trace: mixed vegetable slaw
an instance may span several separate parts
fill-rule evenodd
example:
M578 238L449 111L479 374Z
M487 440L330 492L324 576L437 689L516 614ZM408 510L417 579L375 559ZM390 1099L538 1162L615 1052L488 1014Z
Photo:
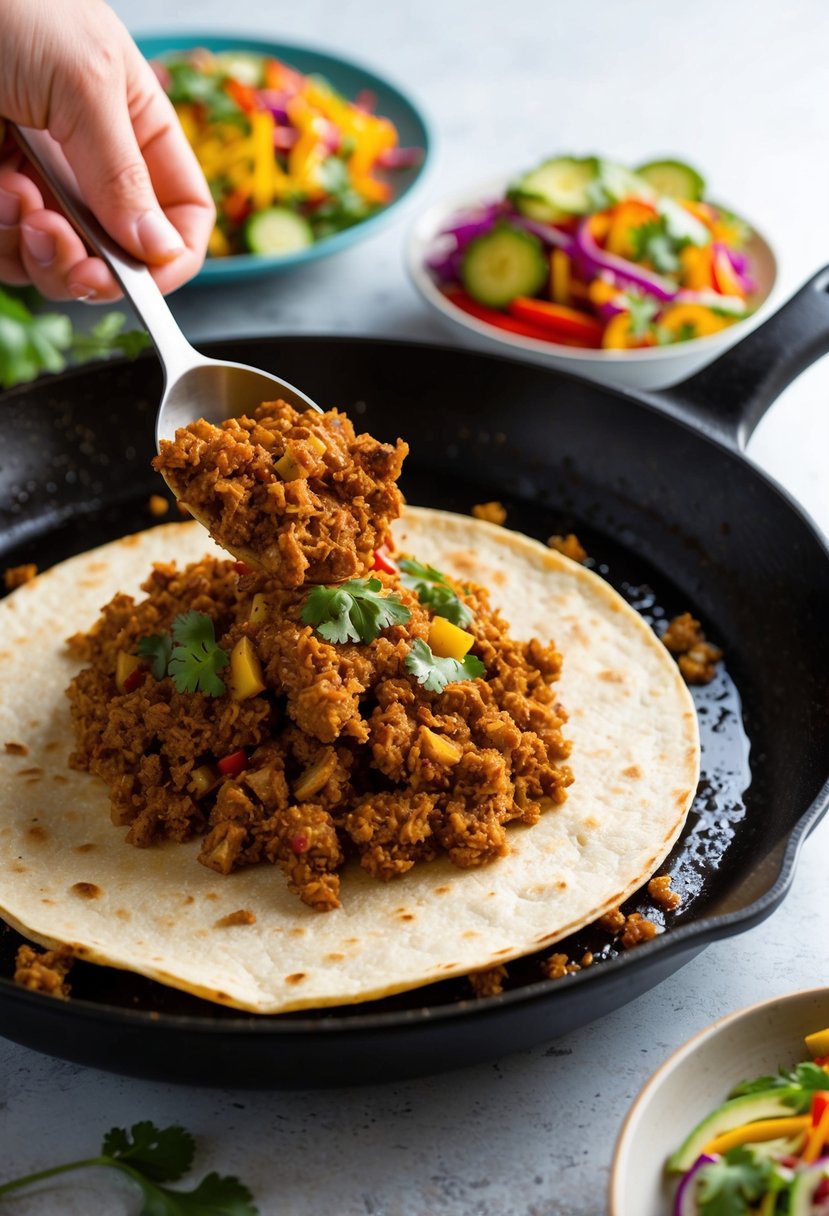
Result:
M681 1175L673 1206L673 1216L829 1216L829 1028L807 1036L805 1042L813 1058L779 1074L743 1082L732 1090L727 1101L698 1124L666 1164L669 1172Z
M220 258L243 253L286 257L368 218L394 200L393 172L420 164L423 149L399 147L398 131L390 120L374 112L375 98L366 91L349 101L321 76L304 74L271 55L239 51L212 52L198 47L152 60L153 66L174 107L208 181L217 207L217 222L210 239L208 256Z
M502 331L567 346L621 351L676 343L713 334L752 313L755 284L744 248L752 234L745 222L705 199L705 181L695 169L677 160L652 161L634 170L600 157L557 156L524 174L497 198L456 214L440 233L426 263L444 296L459 310Z

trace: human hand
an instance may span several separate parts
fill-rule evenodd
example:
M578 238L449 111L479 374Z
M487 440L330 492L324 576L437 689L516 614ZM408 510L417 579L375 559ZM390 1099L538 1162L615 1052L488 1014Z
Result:
M131 254L148 264L161 290L168 293L193 276L202 264L215 215L209 190L172 107L153 72L112 10L101 0L2 0L0 7L0 118L49 131L73 170L86 201L108 233ZM9 144L4 151L0 131L0 283L34 285L45 297L107 302L122 295L116 281L101 259L89 256L84 245L22 154Z

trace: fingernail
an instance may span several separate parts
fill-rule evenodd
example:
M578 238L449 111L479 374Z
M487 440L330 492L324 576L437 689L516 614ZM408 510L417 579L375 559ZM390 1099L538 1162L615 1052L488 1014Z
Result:
M47 266L54 261L56 254L56 243L53 237L45 231L22 224L21 229L24 245L30 256L40 265Z
M181 236L169 221L159 212L148 211L141 216L137 225L137 233L142 249L147 256L154 259L171 260L183 252L185 247Z
M20 216L20 200L18 196L1 189L0 190L0 227L13 227L19 222Z
M96 292L92 289L83 284L77 283L67 285L67 289L72 298L81 302L90 301L96 298Z

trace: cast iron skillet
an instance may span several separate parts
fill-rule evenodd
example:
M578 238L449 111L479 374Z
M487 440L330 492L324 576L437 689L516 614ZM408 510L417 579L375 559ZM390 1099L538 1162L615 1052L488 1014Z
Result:
M789 381L829 347L829 270L822 271L768 322L712 366L672 391L650 395L616 391L520 362L423 344L323 337L265 339L217 343L209 353L273 369L323 403L345 407L358 423L382 438L407 437L412 447L403 488L411 501L465 511L475 502L499 498L508 505L510 525L539 537L575 530L606 576L653 621L690 608L726 654L725 671L697 695L704 744L702 784L685 832L666 866L685 898L681 912L668 917L665 934L624 954L591 931L565 947L577 958L589 947L601 961L566 979L542 982L534 959L516 966L503 996L472 1001L464 980L450 981L382 1002L314 1014L255 1017L224 1010L115 970L79 965L69 1003L20 990L0 977L0 1033L36 1049L116 1071L196 1083L282 1087L327 1085L397 1078L474 1062L554 1037L606 1013L655 985L715 939L738 933L772 913L791 883L798 848L829 802L829 557L825 543L798 507L739 451L765 410ZM146 500L162 486L148 465L161 378L155 359L78 370L10 393L0 403L0 558L5 566L34 559L42 566L151 523ZM0 975L8 978L17 937L9 929L0 934ZM644 892L628 905L652 914L653 904Z

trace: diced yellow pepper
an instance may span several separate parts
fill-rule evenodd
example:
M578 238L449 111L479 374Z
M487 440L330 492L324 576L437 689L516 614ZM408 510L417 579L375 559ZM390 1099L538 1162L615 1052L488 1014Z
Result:
M301 802L306 800L323 789L335 771L337 762L336 754L332 748L327 748L317 758L303 773L293 787L293 792L296 799Z
M812 1056L820 1056L829 1055L829 1027L825 1029L811 1033L805 1037L805 1043L807 1048Z
M305 441L319 456L323 455L327 449L327 446L324 441L314 434L310 434Z
M793 1135L805 1130L811 1122L811 1116L807 1115L757 1120L743 1125L714 1138L701 1150L706 1154L724 1154L734 1147L744 1144L765 1141Z
M433 619L431 623L428 642L433 654L440 657L456 659L461 662L474 643L474 636L443 617L438 616Z
M437 763L446 766L451 766L459 762L462 756L462 749L454 742L424 726L420 727L421 752Z
M243 636L233 647L230 660L230 681L232 698L237 701L243 701L263 691L266 687L260 662L250 638Z
M219 778L217 773L211 765L202 765L192 770L188 788L197 800L205 796L218 782Z
M116 670L115 674L117 691L122 693L125 691L124 686L127 679L134 671L142 665L142 660L139 656L122 651L117 654L116 661Z
M278 461L276 461L274 467L281 478L286 481L291 481L299 478L302 474L302 469L294 457L286 452Z
M267 619L269 615L269 607L267 599L263 593L256 593L253 598L249 618L250 623L257 624L261 623Z

